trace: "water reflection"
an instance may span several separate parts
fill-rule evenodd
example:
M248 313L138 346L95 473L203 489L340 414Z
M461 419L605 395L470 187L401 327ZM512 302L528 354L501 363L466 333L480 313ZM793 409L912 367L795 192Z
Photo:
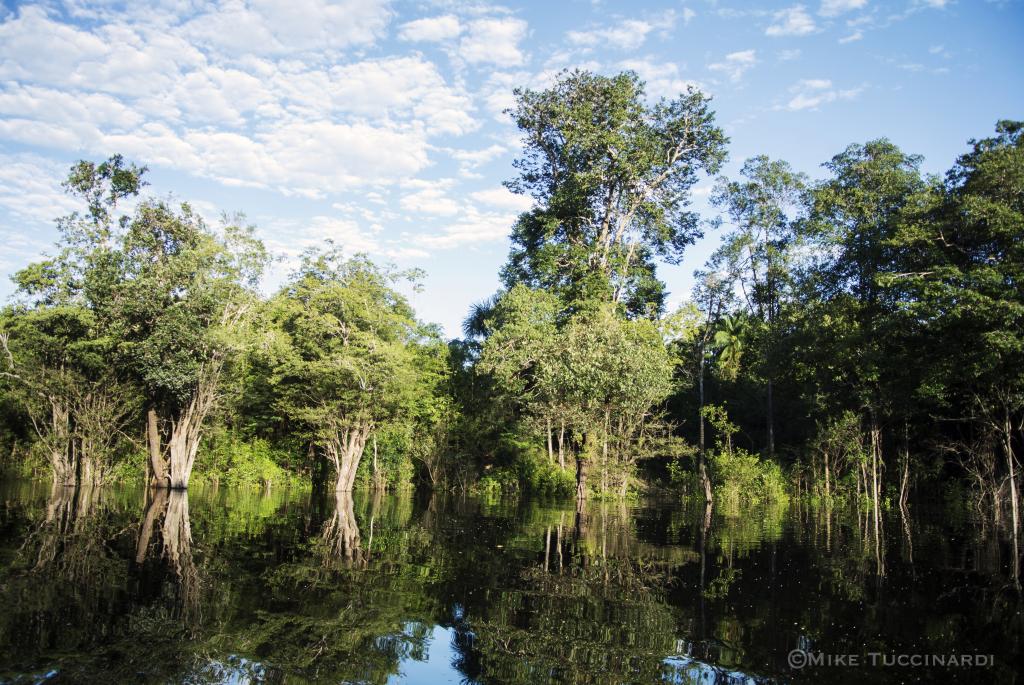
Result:
M167 565L175 576L180 615L191 625L195 625L201 610L199 593L200 583L200 573L192 556L192 537L187 490L147 490L145 510L139 529L135 558L135 565L144 565L151 550L154 527L160 529L158 555Z
M829 652L994 653L998 663L985 671L959 671L947 679L982 682L1011 681L1021 633L1020 598L1012 584L1008 540L976 534L972 520L922 512L876 521L861 510L792 505L723 511L658 502L641 506L588 502L584 508L527 500L511 503L407 494L297 493L44 489L17 483L0 491L0 681L31 682L52 671L69 681L288 682L716 683L776 681L895 682L907 679L906 671L790 669L785 656L796 646ZM908 674L922 680L951 676L943 671Z
M336 560L340 560L346 565L364 565L365 560L360 547L360 533L354 510L354 503L351 491L339 491L334 492L334 509L324 526L322 534L324 549L325 563L329 564Z

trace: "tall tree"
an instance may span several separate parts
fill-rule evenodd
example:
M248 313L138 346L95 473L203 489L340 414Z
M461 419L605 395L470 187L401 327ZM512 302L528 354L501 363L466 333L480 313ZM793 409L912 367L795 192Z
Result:
M774 384L780 312L792 281L791 265L792 253L797 244L793 221L801 209L807 177L795 172L785 161L771 161L766 155L747 159L741 171L742 181L719 180L711 199L713 203L726 211L734 230L727 236L711 261L733 278L741 293L749 315L759 324L758 338L762 341L761 357L766 387L766 422L768 454L775 455Z
M818 353L832 358L830 362L818 368L824 392L832 396L833 410L852 409L865 415L868 428L870 471L867 478L874 507L875 530L879 526L882 469L884 465L882 426L892 394L884 391L893 384L896 356L891 352L888 335L896 321L892 315L899 305L897 292L884 286L884 276L897 262L891 242L925 186L919 170L920 156L906 154L887 139L852 145L824 165L832 174L812 189L808 216L804 229L818 256L807 273L816 311L806 318L816 326L815 343Z
M691 189L702 172L715 174L724 158L726 139L709 108L709 98L694 89L673 100L647 104L643 83L632 71L609 77L578 71L564 73L552 87L542 91L516 90L516 105L510 113L525 138L524 155L514 162L521 175L505 185L514 192L533 196L536 207L520 216L512 231L512 250L502 274L506 287L519 283L556 292L566 304L593 299L623 303L632 316L654 316L662 310L665 289L655 275L655 258L678 264L685 248L701 235L697 215L688 209Z
M402 272L376 266L363 255L346 259L338 248L330 247L323 251L307 251L298 270L268 305L267 317L270 329L263 347L270 360L276 407L282 416L303 433L334 467L337 491L351 491L370 434L384 422L395 420L410 410L418 389L417 360L411 345L421 333L407 300L394 287L399 280L419 278L419 272Z

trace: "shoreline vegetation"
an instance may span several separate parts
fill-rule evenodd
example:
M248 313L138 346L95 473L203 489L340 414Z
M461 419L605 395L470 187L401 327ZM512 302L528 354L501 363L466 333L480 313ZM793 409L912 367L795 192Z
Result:
M421 487L494 496L527 492L585 500L622 499L653 492L731 507L801 498L863 506L877 532L884 510L904 513L916 496L957 493L1011 533L1018 562L1020 454L1024 441L1024 122L1000 121L992 136L972 141L944 177L923 175L920 159L883 138L851 145L823 164L822 178L811 179L780 160L754 156L733 179L719 176L729 145L706 96L695 90L652 104L633 72L607 77L574 70L543 91L519 90L510 113L525 142L507 188L534 201L515 223L499 290L470 308L459 340L418 319L404 292L421 288L422 271L397 269L331 243L306 250L282 288L266 296L258 288L271 256L240 213L210 227L187 203L143 194L147 170L119 156L73 165L64 186L82 209L58 220L61 238L50 255L15 273L16 297L0 314L0 463L4 470L81 488L131 480L177 491L195 484L270 488L317 487L338 491ZM681 263L688 247L710 230L722 237L688 300L672 310L657 265ZM691 206L695 185L710 178L717 217L701 217Z

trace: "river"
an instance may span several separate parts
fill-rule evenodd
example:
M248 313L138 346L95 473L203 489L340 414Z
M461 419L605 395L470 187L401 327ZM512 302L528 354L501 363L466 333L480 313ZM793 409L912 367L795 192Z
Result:
M1007 542L969 508L939 503L911 508L911 516L887 515L877 540L869 518L854 507L813 507L798 501L768 508L684 506L677 501L591 502L579 513L574 503L532 499L492 500L408 492L343 495L195 488L189 492L147 494L142 488L118 487L76 492L31 482L6 482L0 490L0 682L309 683L552 683L1015 682L1022 630L1021 597L1013 579Z

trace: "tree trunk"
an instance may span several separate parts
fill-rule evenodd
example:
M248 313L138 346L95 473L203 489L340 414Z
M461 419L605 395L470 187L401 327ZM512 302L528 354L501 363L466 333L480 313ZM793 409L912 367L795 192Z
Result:
M706 466L705 429L705 425L703 411L705 399L704 392L704 352L702 345L701 350L701 357L699 367L699 444L698 467L699 475L705 496L705 501L710 504L713 500L712 489Z
M773 381L770 374L767 380L767 430L768 452L769 456L774 457L775 451L774 426L773 386Z
M562 471L566 469L565 462L564 445L565 423L564 418L560 424L560 429L558 439L558 454L559 466Z
M608 455L608 439L610 416L610 410L606 409L605 413L604 428L602 436L602 460L601 483L601 494L604 495L607 491L607 477L608 465L607 461Z
M350 492L353 488L357 469L365 448L365 444L371 430L371 425L366 423L354 427L342 429L329 438L324 446L327 456L334 464L337 477L335 491Z
M48 448L47 455L52 467L55 485L62 487L75 487L77 480L77 465L75 461L70 411L66 406L50 397L50 427L48 432L37 429L37 433Z
M907 503L909 495L909 431L905 421L904 432L904 446L902 458L903 463L902 473L900 482L899 505L902 513L905 518L907 511Z
M830 474L829 453L830 451L826 450L823 453L823 463L825 486L825 493L826 501L831 500Z
M1014 560L1013 569L1015 583L1019 587L1020 566L1019 534L1019 513L1018 494L1015 473L1015 462L1012 447L1012 428L1009 409L1004 407L1004 449L1006 454L1009 477L1012 523L1012 536Z
M376 435L375 432L372 438L373 454L372 468L373 474L373 486L375 490L379 491L384 488L384 480L379 468L378 457L378 448ZM433 482L433 475L431 472L431 479Z
M880 489L881 485L879 472L883 462L881 454L882 448L880 430L874 410L871 411L871 425L870 429L872 450L871 479L875 536L877 544L879 534L880 522Z
M586 482L588 459L585 450L580 450L576 457L577 473L577 491L576 495L578 503L584 501L587 496L587 487Z
M202 424L217 400L217 390L222 364L219 358L206 363L200 370L198 385L184 411L175 419L171 420L171 431L168 443L169 487L173 489L187 489L202 435Z
M151 406L147 411L146 422L146 428L148 451L148 469L150 473L150 484L155 487L169 487L169 467L163 453L156 409Z
M547 445L548 459L549 463L553 463L554 459L553 452L553 433L550 416L546 417L546 429Z

